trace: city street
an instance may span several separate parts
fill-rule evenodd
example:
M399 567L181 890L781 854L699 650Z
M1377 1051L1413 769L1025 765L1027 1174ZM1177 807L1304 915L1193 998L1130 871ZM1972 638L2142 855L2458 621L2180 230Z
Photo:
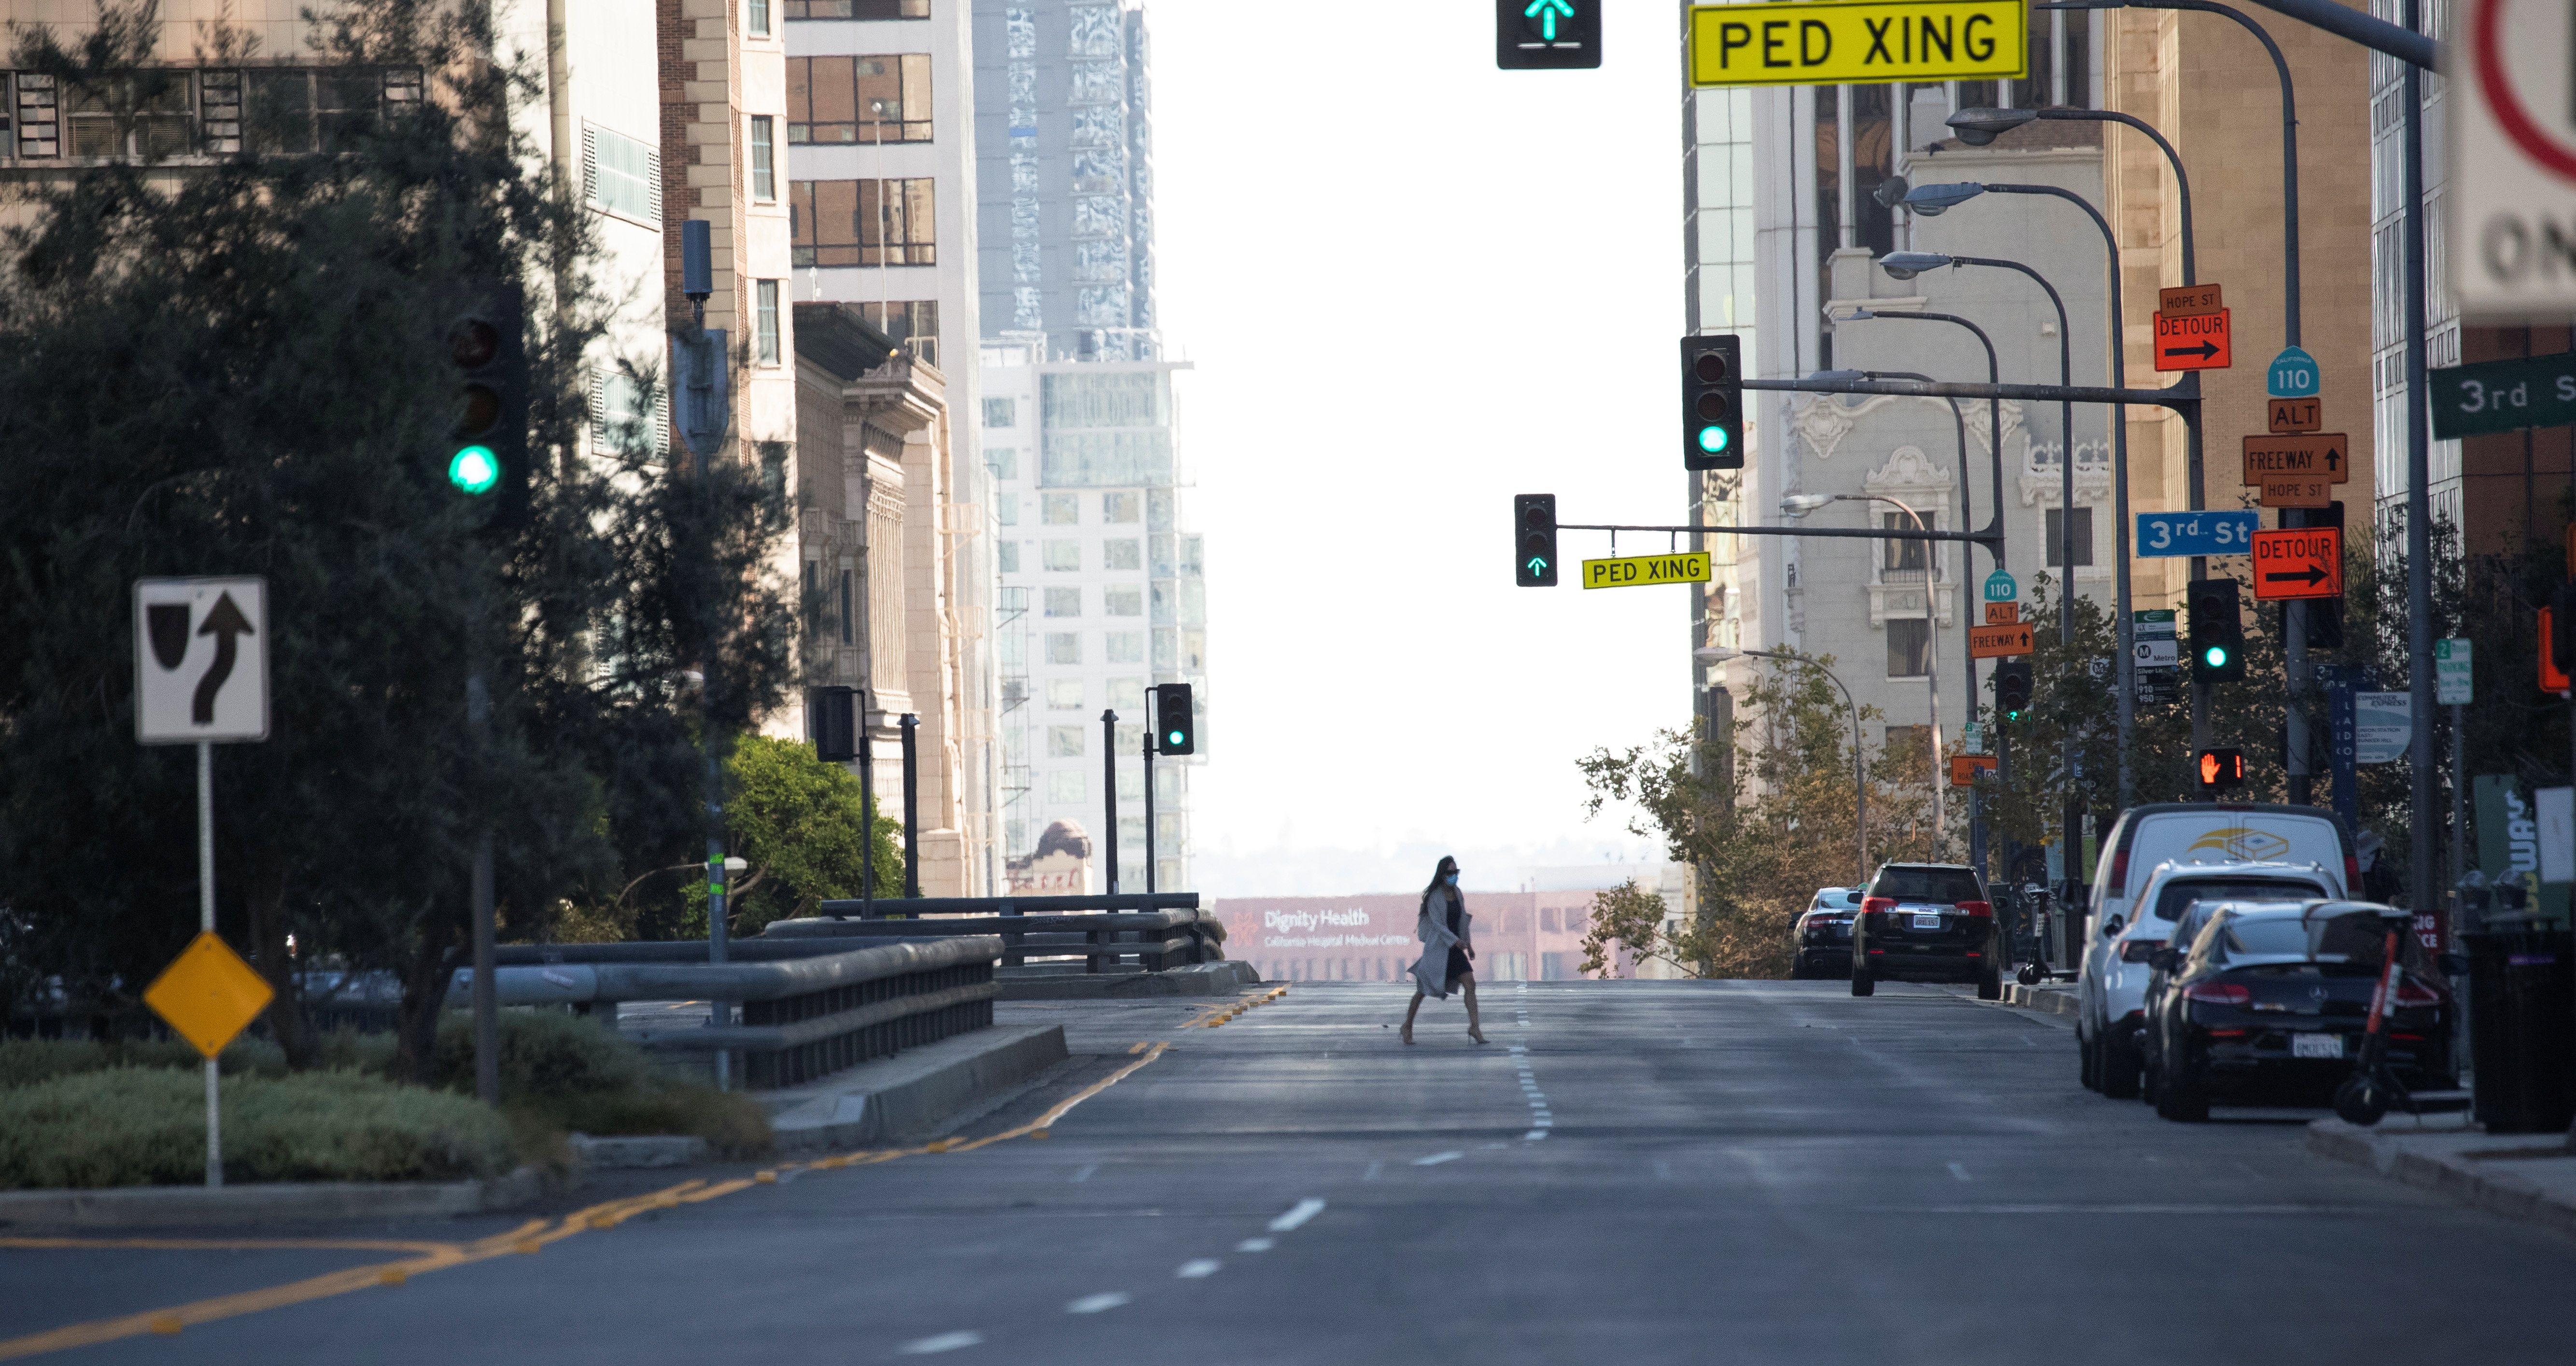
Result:
M101 1362L874 1361L937 1353L962 1362L1967 1362L2374 1361L2400 1341L2478 1363L2562 1362L2576 1330L2576 1246L2306 1152L2300 1114L2219 1111L2218 1123L2186 1127L2077 1088L2072 1035L2055 1021L1934 987L1892 985L1856 1000L1838 982L1500 982L1483 996L1488 1046L1466 1040L1459 1002L1426 1002L1417 1046L1398 1043L1403 986L1308 983L1213 1030L1204 1002L1006 1006L1003 1023L1065 1019L1077 1058L1044 1087L958 1129L964 1138L1008 1131L1170 1044L1034 1136L721 1189L748 1168L612 1174L544 1215L702 1179L722 1193L470 1263L208 1323L69 1349L52 1359ZM256 1246L283 1231L261 1228L227 1248L0 1249L0 1355L26 1349L26 1334L268 1287L412 1253ZM310 1236L466 1242L519 1229L525 1214L427 1225L312 1230Z

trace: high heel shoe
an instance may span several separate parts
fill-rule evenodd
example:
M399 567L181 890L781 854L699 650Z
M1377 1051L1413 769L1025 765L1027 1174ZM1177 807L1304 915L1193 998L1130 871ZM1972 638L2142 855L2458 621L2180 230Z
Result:
M1488 1041L1478 1028L1471 1028L1468 1032L1471 1039L1480 1044L1488 1043Z

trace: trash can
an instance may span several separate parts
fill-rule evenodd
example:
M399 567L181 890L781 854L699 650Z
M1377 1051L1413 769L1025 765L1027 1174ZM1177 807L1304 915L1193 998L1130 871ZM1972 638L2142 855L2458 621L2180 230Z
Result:
M2534 926L2523 916L2490 915L2485 930L2460 935L2469 970L2469 1023L2474 1074L2474 1117L2491 1133L2565 1132L2576 1118L2576 932Z

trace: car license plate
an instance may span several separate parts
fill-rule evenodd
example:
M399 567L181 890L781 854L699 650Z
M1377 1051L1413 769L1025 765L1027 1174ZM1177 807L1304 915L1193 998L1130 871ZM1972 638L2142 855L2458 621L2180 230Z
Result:
M1914 913L1911 918L1912 928L1920 930L1937 930L1941 928L1943 918L1937 913Z
M2345 1055L2343 1037L2338 1034L2316 1033L2299 1033L2292 1036L2292 1054L2294 1058L2342 1059Z

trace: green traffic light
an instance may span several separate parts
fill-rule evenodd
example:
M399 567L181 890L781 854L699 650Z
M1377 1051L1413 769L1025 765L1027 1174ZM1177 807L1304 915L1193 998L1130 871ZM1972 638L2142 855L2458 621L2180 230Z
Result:
M2226 667L2229 657L2226 647L2219 645L2214 645L2204 650L2203 661L2206 667L2217 669Z
M489 447L477 444L463 447L452 457L447 476L453 485L468 495L478 495L488 492L498 483L501 473L500 464L496 455Z
M1699 432L1697 440L1702 451L1712 454L1722 453L1728 445L1728 434L1722 426L1710 425L1702 428Z
M1168 733L1167 743L1176 746L1183 744L1186 740L1186 733L1177 729Z

